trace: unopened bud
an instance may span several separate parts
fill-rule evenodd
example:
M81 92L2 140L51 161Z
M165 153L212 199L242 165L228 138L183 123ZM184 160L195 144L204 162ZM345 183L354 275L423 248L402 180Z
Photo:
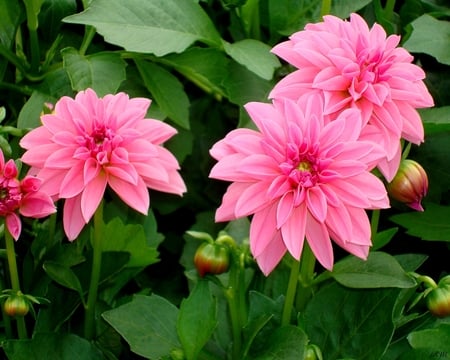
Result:
M421 204L422 198L428 193L428 178L426 172L420 164L413 160L409 159L405 159L401 163L397 172L394 178L387 186L387 191L391 197L405 204L411 208L418 211L422 211L424 210Z

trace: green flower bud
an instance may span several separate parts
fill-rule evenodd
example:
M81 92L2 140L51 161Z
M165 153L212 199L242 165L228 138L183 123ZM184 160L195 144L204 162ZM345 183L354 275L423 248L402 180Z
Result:
M450 315L450 286L445 284L437 287L433 289L426 295L425 300L428 308L431 313L435 316L441 318L446 317Z
M5 301L3 307L6 314L12 317L21 317L26 315L30 311L30 306L29 302L26 297L22 294L11 294Z
M420 164L413 160L406 159L401 162L397 173L392 181L387 186L387 191L391 197L405 204L415 210L420 211L424 210L421 204L421 200L428 193L428 178L426 173Z
M230 252L228 247L215 243L204 242L200 245L195 254L194 259L194 263L198 272L201 277L205 276L207 274L220 274L228 271L229 266L230 262Z

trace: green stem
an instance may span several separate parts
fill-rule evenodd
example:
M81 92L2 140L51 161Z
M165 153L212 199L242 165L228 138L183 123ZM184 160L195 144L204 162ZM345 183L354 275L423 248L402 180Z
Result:
M85 32L83 40L79 51L80 55L85 55L86 52L92 41L92 40L96 33L96 31L95 27L88 25L87 25L85 29Z
M243 273L243 268L241 268L241 264L239 254L233 250L231 252L232 262L231 264L228 288L225 290L225 294L228 304L230 313L233 342L233 359L237 359L241 357L242 337L242 332L243 322L246 319L242 319L241 306L241 295L245 290L240 287L244 284L241 280L241 273Z
M393 19L393 15L395 6L396 0L388 0L386 1L385 10L385 15L387 19L391 20Z
M315 267L316 259L308 243L305 241L303 249L301 261L300 276L300 291L298 291L297 300L297 311L303 311L311 296L312 292L312 285L314 278L314 271Z
M95 306L97 301L98 289L100 278L102 254L103 221L103 202L101 202L94 215L94 228L92 245L93 247L93 256L92 263L91 278L87 302L85 308L85 326L84 330L85 338L89 340L93 339L95 332Z
M282 315L282 319L281 326L289 325L290 323L292 311L296 294L297 287L299 276L300 265L300 261L293 259L291 266L290 276L286 293L284 306Z
M14 244L14 239L5 225L5 243L7 255L11 285L13 291L17 293L21 291L20 288L20 284L17 266L15 249ZM27 339L27 332L24 317L17 317L17 325L18 335L20 339Z
M26 8L27 24L30 40L31 62L31 71L33 74L37 74L39 69L40 57L39 41L37 32L38 26L38 15L41 8L35 8L35 5L40 5L36 2L31 0L24 0L25 8Z
M321 10L320 13L320 17L322 17L326 15L330 14L331 10L332 0L322 0Z
M378 227L380 215L380 210L376 209L377 210L372 210L371 221L371 232L372 240L378 231Z

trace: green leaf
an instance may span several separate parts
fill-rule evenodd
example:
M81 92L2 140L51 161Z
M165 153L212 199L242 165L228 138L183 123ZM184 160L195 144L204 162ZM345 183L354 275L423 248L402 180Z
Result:
M103 356L99 349L92 343L85 339L73 334L57 333L35 333L32 339L12 340L3 341L2 346L6 354L8 359L15 360L38 360L47 359L70 360L95 360L103 358Z
M32 94L20 111L17 123L17 127L21 129L31 129L41 125L40 116L44 108L46 102L54 104L61 96L71 94L72 90L67 72L62 68L57 68L59 69L47 73L45 79Z
M308 340L307 336L304 331L295 326L289 325L278 328L270 334L270 335L266 340L266 345L263 351L249 358L256 360L291 360L304 359L304 353Z
M247 69L243 66L232 62L228 69L228 77L224 79L224 86L226 87L229 100L235 104L239 105L243 105L250 101L266 101L269 93L273 86L270 82L263 79Z
M243 332L245 343L245 350L244 354L247 354L252 345L254 349L265 349L267 337L273 332L273 326L267 326L272 319L276 321L277 327L279 323L284 302L284 297L281 296L274 300L261 293L254 291L249 291L249 309L248 320ZM254 340L256 344L253 345Z
M348 358L363 360L379 359L389 344L395 328L392 319L392 313L399 290L395 289L372 289L366 290L346 288L336 283L332 283L318 291L308 304L304 316L304 321L310 341L322 350L323 358L329 360Z
M371 250L377 250L388 244L396 233L397 233L398 229L399 228L391 228L383 231L379 232L376 233L372 240L372 245L373 243Z
M414 20L411 24L414 30L411 35L403 45L408 51L415 53L423 53L428 54L436 58L440 62L444 64L450 65L450 24L448 21L438 20L431 16L426 14L425 14Z
M158 262L158 252L156 247L147 246L147 239L146 239L143 226L138 224L125 224L117 217L107 223L104 229L105 239L114 239L114 241L103 241L103 251L121 251L130 253L130 257L126 267L144 267Z
M155 64L146 61L136 60L136 64L146 86L162 111L177 124L184 128L189 129L189 100L180 81L172 74L163 68Z
M78 292L82 298L83 295L83 290L80 282L78 278L71 268L58 263L53 261L46 261L43 265L44 270L50 278L59 284L70 289Z
M372 0L354 0L350 1L346 0L336 0L332 2L331 13L332 14L343 19L347 18L350 14L359 10L370 3L371 3Z
M181 304L177 322L177 328L180 341L183 346L185 355L188 360L193 360L197 359L199 353L211 336L217 323L216 316L216 306L212 296L208 280L199 280L194 288L191 292L188 298L184 299Z
M446 132L450 131L450 106L444 106L442 107L438 107L423 109L418 109L420 115L424 124L425 132L428 135L432 133L439 132Z
M17 28L20 23L21 17L21 9L19 3L14 1L6 0L0 0L0 7L2 10L2 20L0 23L0 42L5 48L10 49L14 41Z
M344 259L335 264L331 276L342 285L353 288L376 288L389 287L408 288L416 286L415 280L408 276L395 258L387 253L379 252L371 252L367 260L363 260L356 257L351 256Z
M154 295L149 296L135 295L130 303L128 303L111 310L104 312L102 316L127 342L130 346L132 351L140 356L152 359L159 359L170 354L172 350L182 347L177 337L176 322L177 322L178 310L175 306L160 296Z
M168 55L164 58L164 62L175 68L177 71L206 92L214 94L219 98L226 95L223 81L227 74L228 65L231 61L222 51L212 48L205 48L193 47L180 54L172 54ZM208 61L203 60L208 59Z
M62 25L64 25L61 21L64 17L72 14L76 12L77 4L76 0L60 0L56 1L46 0L42 5L41 10L39 16L39 28L43 37L49 41L53 41L56 37L60 31Z
M94 26L100 34L104 36L105 41L122 47L129 51L144 53L152 53L158 56L162 56L173 52L178 53L183 51L196 41L217 47L221 47L221 38L210 19L198 3L191 1L167 0L129 0L125 2L121 0L93 0L88 8L84 12L64 18L64 22L90 25Z
M437 327L432 329L428 329L416 331L409 334L407 338L411 346L415 349L428 349L432 352L441 353L450 354L450 323L442 323Z
M98 96L102 96L116 92L122 82L126 79L125 68L126 64L117 53L105 52L101 52L88 56L80 55L75 48L65 48L62 52L64 68L67 70L73 89L79 91L89 88L93 88L96 92Z
M280 62L276 56L270 52L271 47L259 41L252 39L247 39L232 43L224 42L224 48L226 53L239 63L262 78L268 80L272 79L275 69L281 66Z
M424 212L409 212L395 215L390 218L391 221L404 227L407 229L407 234L418 237L424 240L437 241L450 241L450 223L448 220L450 217L450 207L438 205L432 203L428 203Z

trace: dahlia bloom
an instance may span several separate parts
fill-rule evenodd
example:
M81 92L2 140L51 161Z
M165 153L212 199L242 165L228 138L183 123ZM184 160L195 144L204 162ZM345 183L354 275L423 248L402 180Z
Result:
M31 166L30 172L38 175L43 181L42 187L55 199L65 199L63 217L64 229L69 240L74 240L92 217L104 195L107 184L127 205L143 214L147 214L150 201L148 188L180 195L186 191L185 184L178 172L179 164L173 155L160 145L176 133L175 129L161 121L145 118L151 100L140 98L130 99L124 92L99 98L91 88L77 94L75 98L63 97L55 104L54 113L41 115L43 125L33 130L22 138L20 145L27 150L21 160Z
M358 109L349 109L340 113L334 121L326 121L323 112L324 106L321 96L308 96L296 101L288 99L275 100L272 104L254 102L246 104L245 108L256 125L257 130L242 128L231 131L226 137L215 144L209 152L218 161L211 170L210 177L231 182L216 213L216 221L228 221L253 214L250 229L250 249L263 273L267 275L273 270L287 251L296 259L300 259L305 238L318 261L327 269L332 269L334 260L331 239L347 251L361 258L366 258L371 244L370 224L365 209L389 208L389 202L383 182L370 172L385 153L376 143L359 139L363 123Z
M324 17L321 23L306 25L304 30L293 34L290 39L275 46L271 51L299 69L284 77L272 90L270 98L288 97L294 99L312 91L323 93L325 100L325 114L333 116L347 108L356 108L360 110L363 118L362 138L368 138L382 145L386 150L386 157L377 165L388 181L392 180L398 168L401 156L401 137L417 145L424 141L424 131L421 119L415 108L433 107L433 100L422 80L426 77L424 72L419 66L412 64L413 57L405 48L397 47L401 38L396 35L387 36L383 28L378 24L374 24L370 29L362 17L356 14L351 14L349 22L330 15Z
M17 241L20 235L22 227L20 218L18 214L26 217L37 218L45 217L55 212L57 212L51 197L40 189L41 184L41 180L32 176L27 176L20 181L17 177L18 175L18 170L14 161L10 159L6 163L2 151L0 151L0 216L4 217L6 227L13 238Z

